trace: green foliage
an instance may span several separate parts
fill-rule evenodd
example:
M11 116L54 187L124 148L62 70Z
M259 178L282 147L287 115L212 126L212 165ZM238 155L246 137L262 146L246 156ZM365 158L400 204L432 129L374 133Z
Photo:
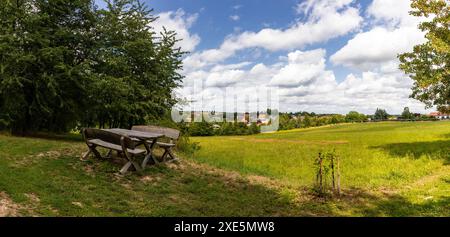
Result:
M417 45L413 48L413 52L404 53L399 55L399 60L401 61L400 68L414 80L412 97L425 103L428 107L437 106L440 111L445 112L450 112L450 15L450 3L445 0L412 0L411 5L413 9L410 14L419 17L427 17L427 19L418 26L424 32L427 42Z
M402 113L401 117L404 119L413 119L414 117L414 115L410 112L408 107L405 107Z
M340 114L336 115L333 115L331 118L331 119L330 123L332 124L336 124L345 122L345 116L339 115Z
M85 85L91 80L86 73L89 67L86 53L91 50L93 40L91 31L96 19L89 0L62 1L26 0L5 0L0 3L0 67L0 117L13 132L20 133L32 130L40 130L63 131L74 126L83 110L84 106L82 98L86 97Z
M388 119L389 115L386 111L386 110L378 108L377 108L375 113L374 116L374 120L384 120Z
M189 127L188 128L189 134L192 136L210 136L214 135L214 133L213 124L205 121L201 121L203 122L197 122L191 123Z
M280 113L279 116L279 130L287 130L297 128L297 124L295 120L293 119L291 114L284 113Z
M4 0L0 4L0 125L20 134L37 131L62 132L80 126L119 127L129 127L134 124L143 124L147 120L160 118L176 101L171 94L174 88L178 87L182 77L178 72L181 68L182 51L174 46L177 41L175 32L167 31L157 34L151 28L154 17L139 0L115 0L107 1L107 9L96 10L92 0Z
M242 122L231 122L213 123L209 123L204 121L202 122L197 122L189 124L187 128L188 133L192 136L207 136L220 135L224 136L231 135L249 135L256 134L260 133L260 127L256 123L252 123L248 125Z
M250 127L248 129L248 134L256 134L260 133L260 127L256 125L258 124L254 123L251 123Z
M319 115L314 113L302 112L298 112L296 113L280 113L280 125L279 130L288 130L298 128L306 128L311 127L322 126L331 124L335 124L347 122L346 117L342 115L338 114L331 114ZM354 122L360 122L365 121L365 119L358 119ZM365 118L362 114L361 116Z
M92 97L92 106L88 110L89 117L83 121L86 125L99 123L99 127L130 127L134 124L144 124L146 120L161 118L164 113L176 103L171 94L173 89L179 86L182 77L177 71L182 68L180 58L183 54L179 48L175 48L176 38L175 32L164 32L160 35L153 32L151 26L155 18L139 1L131 0L108 1L107 10L98 11L99 27L96 32L98 36L97 49L93 55L95 63L92 68L96 79L93 83L89 93Z
M362 122L367 121L367 117L363 114L361 114L355 111L350 111L345 117L345 121L348 122Z

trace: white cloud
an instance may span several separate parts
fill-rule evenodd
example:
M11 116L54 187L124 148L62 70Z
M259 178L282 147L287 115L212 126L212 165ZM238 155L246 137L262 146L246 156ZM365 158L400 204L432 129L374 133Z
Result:
M353 39L349 40L345 46L331 56L331 61L336 64L342 65L355 68L362 70L366 70L384 66L389 63L392 67L392 62L397 60L397 55L400 53L411 51L413 46L425 42L424 33L417 28L417 24L421 21L417 17L411 16L407 13L411 10L409 0L374 0L367 10L369 19L374 19L373 26L370 30L356 34Z
M259 47L270 51L289 50L300 48L314 43L323 42L346 34L357 29L360 25L362 18L359 14L359 9L349 5L352 0L341 0L336 3L332 1L321 0L316 2L307 9L308 17L305 21L298 21L290 27L286 29L280 29L266 28L256 32L246 31L236 35L231 35L226 38L219 48L208 50L191 55L184 60L187 67L203 67L210 64L222 61L234 55L237 51L249 48Z
M185 95L196 100L202 98L207 100L207 105L218 109L222 104L219 92L228 86L234 86L234 92L242 97L254 95L258 86L271 87L278 87L281 111L312 111L320 113L346 113L351 110L371 114L379 107L386 109L389 113L399 114L406 105L414 112L426 112L422 103L409 98L411 92L412 80L399 71L398 66L397 54L411 50L414 45L424 41L423 33L416 27L418 20L408 15L409 0L374 0L365 13L364 24L369 29L358 33L342 48L327 60L326 49L300 50L305 46L324 42L362 28L363 19L359 14L359 10L353 0L338 0L334 1L318 0L306 0L297 6L296 11L303 16L286 29L266 28L256 32L247 31L227 36L220 47L192 54L184 60L186 77L185 86L192 86L194 82L205 85L204 90L199 91L183 88ZM244 60L256 60L239 62L234 58L227 65L222 62L233 56L239 51L254 48L260 51L290 51L271 64L257 62L258 57ZM345 77L343 81L336 79L335 73L326 67L326 61L360 70Z
M206 80L206 86L209 87L224 87L231 86L239 82L239 81L244 79L245 72L241 70L231 69L232 70L227 70L216 72L211 72L208 76Z
M253 63L249 62L241 62L239 63L234 64L220 65L216 65L213 67L212 67L211 71L216 72L227 70L240 69Z
M232 15L231 14L230 19L234 21L238 21L240 18L240 16L238 15Z
M333 63L365 70L376 67L380 64L395 60L399 53L411 51L414 45L424 42L424 34L415 27L403 27L392 30L382 27L376 27L368 31L357 34L354 38L348 41L346 45L333 55L331 56L331 60Z
M321 76L325 68L325 50L321 49L310 51L305 52L299 51L295 51L288 54L288 64L282 68L280 70L273 78L270 84L274 86L285 87L296 87L308 84L309 83Z
M349 74L343 82L337 81L333 71L327 70L325 66L326 58L326 52L323 48L307 51L292 51L275 64L269 65L259 63L250 68L250 62L244 62L239 64L219 65L207 71L197 71L189 74L188 78L204 82L205 90L190 94L198 101L202 98L207 100L207 106L213 106L219 108L223 101L214 99L211 95L229 86L234 86L234 92L242 97L253 95L257 87L278 87L280 102L280 110L285 111L298 111L303 110L324 113L347 113L350 109L369 114L374 112L376 108L381 107L387 109L389 113L400 113L406 105L416 112L424 112L424 105L409 98L412 81L396 70L392 70L387 66L384 72L364 71L361 75Z
M198 17L198 14L189 15L185 13L181 8L175 12L171 11L158 14L158 18L152 25L156 32L162 32L164 27L168 30L173 30L177 33L177 37L182 40L177 43L177 46L182 48L182 50L187 51L194 51L196 47L200 42L200 37L196 34L192 34L188 31L196 21Z
M368 8L367 13L377 21L386 23L391 24L397 24L408 25L410 26L415 25L419 22L417 17L412 16L409 14L411 1L409 0L374 0Z

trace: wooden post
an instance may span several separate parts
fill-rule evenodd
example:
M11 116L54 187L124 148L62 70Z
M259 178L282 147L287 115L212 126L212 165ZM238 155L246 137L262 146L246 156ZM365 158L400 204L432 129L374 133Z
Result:
M319 183L319 175L320 177L319 172L316 172L316 178L315 182L317 186ZM317 159L315 162L317 162L317 165L319 165L320 161L320 152Z
M332 181L332 189L334 193L335 191L335 176L334 163L334 159L335 155L334 153L330 155L330 161Z
M337 172L337 191L339 196L341 195L340 180L340 167L339 162L340 164L339 160L340 162L339 156L336 156L336 160Z
M323 193L323 158L320 152L319 155L319 188L321 193Z

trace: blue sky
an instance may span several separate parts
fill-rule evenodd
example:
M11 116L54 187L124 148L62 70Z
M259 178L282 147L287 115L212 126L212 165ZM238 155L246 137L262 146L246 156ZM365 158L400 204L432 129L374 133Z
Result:
M423 33L416 28L420 20L409 15L410 4L409 0L224 0L217 1L204 0L144 0L159 18L154 25L156 31L161 30L162 26L177 31L183 40L179 46L191 53L184 58L184 69L182 73L186 76L183 86L177 93L180 98L197 101L208 101L195 109L211 109L220 110L222 100L217 95L218 91L231 87L242 95L253 91L262 86L278 89L280 111L312 111L322 113L346 113L352 109L371 114L378 107L386 108L390 113L400 113L406 105L416 112L426 112L423 104L409 98L412 81L398 69L397 54L411 50L414 45L424 42ZM200 83L203 87L199 90L192 88Z
M218 47L226 36L239 30L242 31L258 31L266 27L285 28L294 23L296 19L305 17L304 14L296 14L295 6L301 1L295 0L223 0L219 1L203 0L147 0L146 3L158 13L182 9L188 14L198 14L198 18L196 22L189 31L198 35L203 39L196 50L203 50ZM324 43L307 46L303 49L311 49L318 46L324 47L330 55L334 53L345 45L353 34L349 34L336 38ZM337 75L338 80L342 80L354 70L329 63L326 65L333 69ZM259 58L263 62L272 62L284 52L269 53L271 52L264 52L272 54L267 58ZM363 0L353 3L360 5L362 9L366 9L371 0ZM239 20L232 20L230 16L239 16ZM246 56L244 54L239 56Z

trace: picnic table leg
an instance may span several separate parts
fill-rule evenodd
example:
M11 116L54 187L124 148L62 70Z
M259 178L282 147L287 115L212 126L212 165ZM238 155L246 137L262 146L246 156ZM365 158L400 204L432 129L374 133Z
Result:
M92 152L91 149L87 149L89 150L83 154L81 158L82 160L86 160L87 158L90 154Z
M167 157L169 154L167 147L166 149L165 147L165 150L162 156L162 161L165 162L167 161Z
M171 149L168 150L169 156L172 158L168 161L173 162L178 162L178 158L176 157Z
M95 145L91 145L93 146L90 146L90 149L98 159L102 159L103 158L100 153L96 150L96 146Z
M131 167L134 167L135 170L139 172L143 170L142 169L140 165L135 161L134 160L130 160L121 168L120 172L121 174L125 174Z
M91 144L87 144L87 145L89 149L82 157L83 161L84 160L91 154L89 153L94 153L94 155L98 158L102 158L100 153L96 150L96 146Z
M127 162L121 169L120 172L121 174L125 174L131 166L132 164L131 162Z
M144 170L150 158L154 161L155 164L158 164L159 162L153 155L153 151L155 144L156 146L157 140L158 139L153 139L151 145L150 145L145 141L144 140L144 145L147 151L147 154L144 159L141 166Z
M105 157L106 158L112 158L112 154L113 150L110 149Z
M174 162L178 161L178 160L172 151L170 147L166 148L165 147L165 151L162 157L163 158L163 162ZM171 159L167 159L168 155L170 158Z

